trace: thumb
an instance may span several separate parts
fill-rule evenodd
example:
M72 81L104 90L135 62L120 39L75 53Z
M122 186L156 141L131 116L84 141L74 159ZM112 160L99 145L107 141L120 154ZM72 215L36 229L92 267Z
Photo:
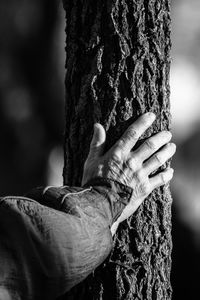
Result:
M106 133L104 127L99 123L95 123L94 126L94 131L92 140L90 145L90 149L89 156L92 157L96 156L97 157L101 156L103 153L104 148L106 139Z

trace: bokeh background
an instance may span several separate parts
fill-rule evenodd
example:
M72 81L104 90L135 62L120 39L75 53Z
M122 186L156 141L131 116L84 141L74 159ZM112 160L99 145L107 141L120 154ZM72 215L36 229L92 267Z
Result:
M0 0L0 7L0 195L14 194L19 196L35 186L46 185L62 185L63 149L64 131L64 94L65 36L64 29L65 25L64 12L60 0L14 0L10 1ZM173 265L171 278L174 292L172 300L198 299L200 274L200 0L173 0L172 5L172 40L171 93L171 105L173 121L174 140L178 146L176 157L173 162L175 170L175 177L172 185L173 201Z

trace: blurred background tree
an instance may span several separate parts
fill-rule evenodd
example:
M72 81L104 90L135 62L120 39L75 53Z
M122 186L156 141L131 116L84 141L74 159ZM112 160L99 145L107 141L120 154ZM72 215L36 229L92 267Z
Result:
M0 152L0 195L13 194L23 194L33 187L38 185L53 184L62 184L63 151L62 147L64 136L64 77L65 53L64 12L60 1L56 0L14 0L10 1L0 0L0 139L1 143ZM172 4L172 36L173 44L172 51L171 86L171 100L174 125L174 139L178 146L176 157L173 162L175 169L175 178L172 184L174 202L173 207L173 257L172 272L173 300L196 299L199 292L198 287L200 275L200 145L200 67L200 0L174 0Z
M62 17L63 12L61 3L55 1L23 0L14 0L10 1L2 0L0 4L0 100L0 121L1 125L0 134L1 145L0 152L0 178L1 194L22 194L32 187L38 185L49 183L57 177L56 182L62 183L62 174L56 174L56 170L63 162L59 163L62 159L62 149L64 110L64 44L63 40L64 32L63 28L64 21Z
M200 276L200 174L200 76L200 2L197 0L177 0L172 2L172 43L173 41L172 54L171 83L171 103L172 109L174 138L178 146L176 156L173 163L175 170L175 177L172 183L173 201L173 228L172 235L173 239L172 272L171 276L174 293L173 300L186 299L196 299L199 292L198 284Z

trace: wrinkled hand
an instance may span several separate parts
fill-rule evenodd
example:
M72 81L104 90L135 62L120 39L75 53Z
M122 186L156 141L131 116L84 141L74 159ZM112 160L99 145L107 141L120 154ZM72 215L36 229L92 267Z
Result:
M132 197L129 203L125 208L114 226L117 227L119 223L126 219L133 214L146 197L156 188L165 184L171 180L173 176L173 169L169 168L162 171L153 176L149 176L161 166L170 158L174 155L176 148L175 144L169 142L172 136L170 132L166 131L160 132L149 138L135 150L131 151L139 138L151 125L155 119L155 115L152 113L146 113L137 119L125 132L122 136L107 153L103 154L106 138L106 134L103 126L98 123L94 124L94 133L90 148L89 154L84 166L84 172L82 182L83 185L92 178L97 177L110 178L130 187L133 189Z

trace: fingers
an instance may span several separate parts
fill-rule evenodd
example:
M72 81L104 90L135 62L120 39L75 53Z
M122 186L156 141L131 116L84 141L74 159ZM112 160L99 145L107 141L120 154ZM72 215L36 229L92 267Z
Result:
M150 174L161 166L174 155L176 151L176 147L174 143L170 143L166 145L161 149L161 150L156 153L143 164L144 169L147 174Z
M122 136L116 143L113 147L112 149L116 151L116 152L119 151L123 152L124 154L128 154L136 143L141 135L149 128L155 119L155 114L151 113L146 113L140 117L130 126L129 127Z
M102 155L103 154L106 138L106 133L104 127L99 123L95 123L94 126L94 131L92 140L90 145L90 149L88 157L98 157Z
M147 139L138 149L134 151L134 156L138 155L137 156L139 161L140 160L142 162L149 158L151 156L160 148L170 141L172 137L172 134L168 131L162 131Z
M173 177L174 170L171 168L167 169L166 169L162 172L161 172L158 174L154 176L149 179L152 189L152 190L161 186L169 182Z

